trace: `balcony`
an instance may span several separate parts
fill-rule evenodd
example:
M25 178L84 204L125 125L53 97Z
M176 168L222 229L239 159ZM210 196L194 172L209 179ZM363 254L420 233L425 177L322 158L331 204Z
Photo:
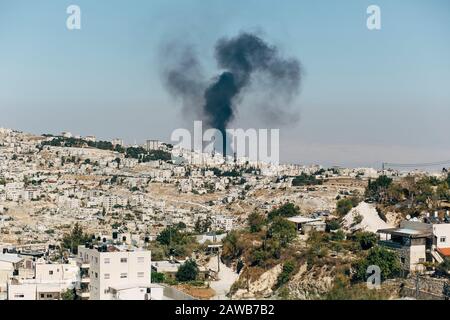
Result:
M408 247L396 242L383 240L379 240L378 244L384 247L386 247L392 249L403 249L408 248Z
M90 292L80 292L79 295L82 299L89 299L90 297Z
M82 276L80 280L81 283L90 283L90 277L88 276Z
M79 269L89 269L90 267L90 263L88 261L82 260L78 260L77 262L77 266L81 268Z

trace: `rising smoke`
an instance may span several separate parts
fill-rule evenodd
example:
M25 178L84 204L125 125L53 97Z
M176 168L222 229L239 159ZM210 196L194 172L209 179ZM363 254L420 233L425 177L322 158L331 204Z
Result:
M226 129L233 120L240 105L238 98L245 94L247 88L253 87L253 91L261 91L274 99L265 99L263 106L257 112L259 117L270 117L282 123L284 117L290 117L286 109L299 91L301 80L301 69L300 62L296 59L286 59L281 57L276 47L268 44L255 34L247 33L242 33L236 37L219 39L215 47L215 58L222 73L213 79L209 86L204 79L198 60L191 50L186 51L178 60L170 62L164 73L165 81L170 93L182 99L184 112L193 113L204 121L208 127L220 130L224 136Z
M207 85L204 77L203 72L194 48L191 46L178 43L169 43L162 47L161 54L161 60L165 66L163 73L164 83L169 92L172 96L181 100L183 107L182 109L184 117L190 120L196 120L203 119L204 115L200 107L204 104L204 92Z

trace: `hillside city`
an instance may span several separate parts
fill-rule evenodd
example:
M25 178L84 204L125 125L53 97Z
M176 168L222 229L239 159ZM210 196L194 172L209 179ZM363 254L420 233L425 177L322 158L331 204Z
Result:
M403 171L391 169L324 167L319 165L269 164L245 159L185 150L157 140L149 140L142 144L127 145L120 139L102 141L93 136L76 136L68 132L38 135L0 128L0 300L163 300L274 299L430 299L445 300L450 298L450 176L446 167L433 172L419 170Z

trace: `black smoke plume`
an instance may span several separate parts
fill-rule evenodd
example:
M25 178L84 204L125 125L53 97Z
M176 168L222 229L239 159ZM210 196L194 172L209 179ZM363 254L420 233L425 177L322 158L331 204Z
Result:
M268 44L258 36L250 33L242 33L236 37L219 39L215 48L215 57L219 68L224 71L215 78L210 85L206 85L202 78L198 62L191 52L176 63L171 65L166 73L166 82L171 92L183 99L184 109L196 112L200 114L208 127L220 130L225 138L225 130L235 117L239 105L237 98L244 93L245 89L249 87L254 83L256 91L263 91L273 98L264 100L264 105L258 111L258 115L262 117L269 117L276 114L281 123L281 117L289 117L289 113L284 110L299 91L301 79L301 69L300 62L295 59L286 59L281 57L276 47ZM201 86L204 86L202 95L198 97ZM255 79L263 81L251 81ZM200 105L199 100L203 100Z

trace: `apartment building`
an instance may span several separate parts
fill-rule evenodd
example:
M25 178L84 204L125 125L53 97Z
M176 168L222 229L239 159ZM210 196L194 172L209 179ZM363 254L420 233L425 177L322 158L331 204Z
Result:
M233 228L234 222L234 218L229 216L219 215L215 215L217 216L212 216L212 218L213 226L212 224L213 229L219 230L223 230L227 232L232 230Z
M81 280L80 278L79 294L83 299L98 300L109 300L113 299L117 288L130 288L137 287L146 288L151 285L151 252L140 249L127 245L118 245L104 244L100 246L78 246L78 264L80 268Z
M160 149L161 146L161 142L157 140L147 140L145 144L145 149L148 151L152 150L156 150Z
M449 223L441 224L443 223L439 224L433 224L432 228L433 234L433 245L436 252L442 257L450 258L450 225ZM443 261L439 259L440 262Z
M429 262L442 263L445 257L450 257L450 224L435 220L437 221L428 223L413 221L402 221L399 228L394 228L378 230L380 237L380 245L396 251L399 256L401 264L404 270L408 272L419 272L425 270L424 263Z
M29 201L38 200L40 196L41 193L39 189L32 188L28 188L23 191L22 198L25 201Z
M20 275L20 271L16 276L11 277L8 282L8 286L7 290L8 294L8 300L57 300L61 299L61 294L67 290L74 288L79 280L79 269L75 263L75 262L67 264L53 263L46 263L45 261L35 262L33 267L34 271L33 276L30 275L26 277Z

